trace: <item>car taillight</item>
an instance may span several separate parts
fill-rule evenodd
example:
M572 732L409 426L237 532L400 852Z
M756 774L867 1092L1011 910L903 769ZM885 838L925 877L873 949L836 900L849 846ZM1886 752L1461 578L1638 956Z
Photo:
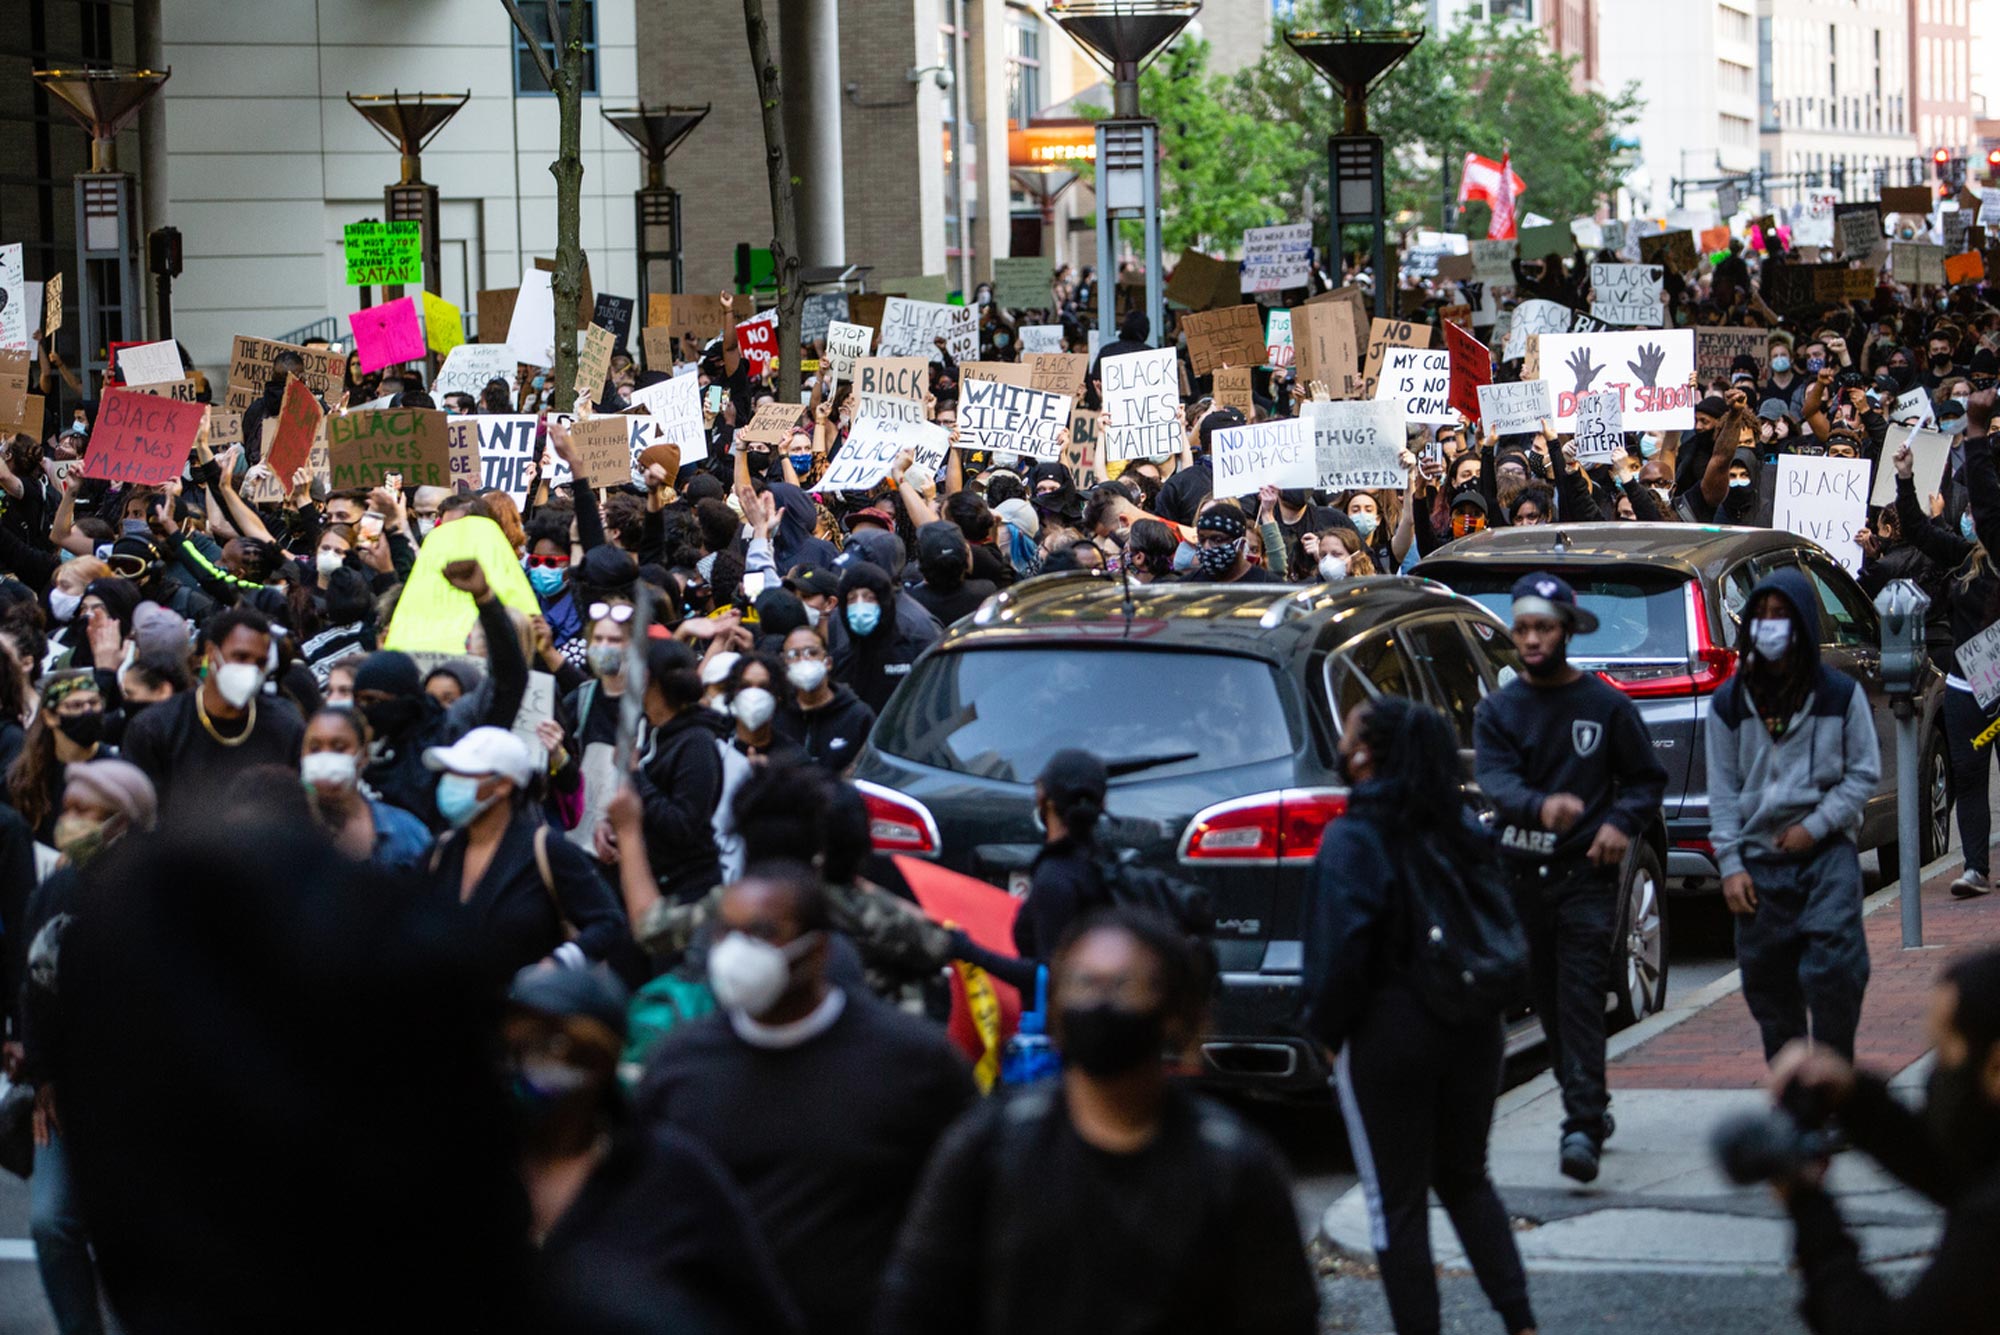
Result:
M1651 676L1609 670L1598 673L1604 680L1635 700L1705 695L1717 689L1729 679L1736 667L1737 655L1733 649L1714 644L1710 634L1705 596L1699 578L1688 582L1689 618L1694 644L1689 660L1690 671Z
M1235 799L1202 810L1190 823L1182 839L1180 856L1183 861L1226 862L1257 864L1309 862L1316 856L1327 824L1346 812L1347 798L1345 791L1328 789L1287 789Z
M940 850L940 841L934 817L922 804L895 791L873 783L856 780L856 786L863 798L869 819L872 845L877 852L935 856Z

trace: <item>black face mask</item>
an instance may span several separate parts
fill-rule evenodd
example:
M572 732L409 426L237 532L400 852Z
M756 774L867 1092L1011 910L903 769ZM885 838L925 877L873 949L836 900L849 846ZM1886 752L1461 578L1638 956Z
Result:
M1164 1030L1162 1017L1154 1012L1131 1011L1110 1003L1099 1003L1087 1006L1066 1006L1061 1013L1062 1050L1065 1060L1090 1075L1102 1078L1120 1075L1159 1060Z
M376 701L360 707L377 737L392 737L400 734L419 719L423 710L423 700L416 697L398 696L385 701Z
M71 716L57 715L58 728L68 740L80 747L89 747L99 743L103 734L103 714L97 711Z
M1927 1080L1923 1121L1936 1147L1962 1178L1979 1173L2000 1153L2000 1109L1988 1102L1980 1088L1979 1071L1984 1061L1969 1060L1959 1067L1948 1067L1936 1061Z
M1279 494L1281 503L1287 507L1294 509L1301 509L1308 503L1309 493L1306 489L1281 489Z
M773 456L770 452L758 450L747 450L746 455L748 471L754 476L762 476L770 473Z

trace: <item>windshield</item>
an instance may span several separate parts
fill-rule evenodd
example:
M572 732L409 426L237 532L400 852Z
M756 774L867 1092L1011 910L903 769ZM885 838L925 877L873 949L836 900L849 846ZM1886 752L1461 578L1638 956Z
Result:
M1123 774L1146 778L1221 769L1291 755L1299 745L1283 705L1275 669L1257 660L1216 654L1039 646L1014 649L972 650L931 656L893 697L871 737L878 750L918 763L994 780L1030 784L1056 750L1084 747L1102 758L1114 779Z
M1572 660L1591 664L1625 660L1685 660L1690 650L1687 639L1687 608L1683 576L1667 572L1632 574L1623 572L1598 575L1579 570L1562 572L1576 590L1579 605L1599 617L1600 629L1574 639L1569 653ZM1511 621L1511 587L1525 571L1482 570L1451 572L1443 581L1456 591L1469 595L1493 611L1504 621Z

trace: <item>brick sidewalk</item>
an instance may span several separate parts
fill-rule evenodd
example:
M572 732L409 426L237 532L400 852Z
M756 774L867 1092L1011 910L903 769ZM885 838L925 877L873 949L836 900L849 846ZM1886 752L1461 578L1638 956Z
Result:
M1960 951L2000 940L2000 895L1955 901L1946 890L1957 871L1956 865L1923 885L1923 936L1927 949L1901 950L1900 905L1886 904L1864 919L1872 966L1857 1043L1858 1063L1891 1073L1904 1069L1926 1052L1925 1021L1931 989L1942 966ZM1735 992L1613 1061L1608 1072L1612 1089L1738 1089L1759 1084L1765 1071L1759 1033L1740 992Z

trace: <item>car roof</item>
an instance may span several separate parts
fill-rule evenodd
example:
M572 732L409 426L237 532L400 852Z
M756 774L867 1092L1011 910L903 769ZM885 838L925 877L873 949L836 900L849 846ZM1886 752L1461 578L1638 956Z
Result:
M1817 548L1813 543L1788 531L1765 528L1669 523L1607 521L1584 523L1562 523L1490 529L1447 544L1417 564L1417 573L1445 578L1443 566L1472 567L1489 564L1510 568L1641 562L1691 575L1713 576L1729 563L1764 552Z
M1338 620L1355 633L1414 612L1445 609L1487 617L1486 609L1430 580L1399 576L1368 577L1317 585L1180 583L1130 584L1132 632L1125 634L1125 582L1086 571L1030 579L989 598L974 615L945 632L938 649L973 649L1055 638L1075 642L1127 642L1148 647L1172 646L1231 652L1282 662L1317 639L1321 629Z

